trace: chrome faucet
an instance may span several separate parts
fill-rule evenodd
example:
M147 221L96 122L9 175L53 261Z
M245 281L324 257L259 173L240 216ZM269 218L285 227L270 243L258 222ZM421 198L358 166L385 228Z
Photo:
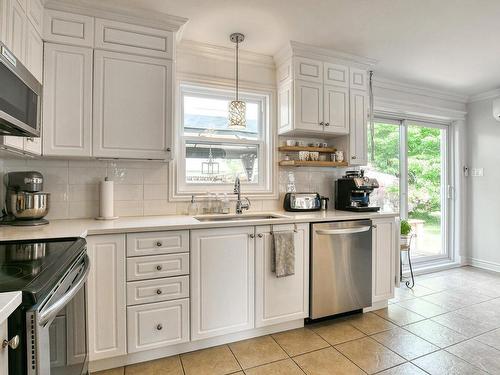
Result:
M241 198L241 185L239 177L236 177L236 178L234 186L234 194L237 194L236 209L236 214L242 214L243 210L247 210L249 209L251 205L250 201L247 197ZM245 200L246 202L242 201Z

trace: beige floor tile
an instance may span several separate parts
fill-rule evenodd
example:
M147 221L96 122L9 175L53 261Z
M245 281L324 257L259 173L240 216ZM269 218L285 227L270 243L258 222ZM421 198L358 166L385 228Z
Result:
M338 350L363 370L370 374L381 371L405 362L403 358L386 348L370 337L367 337L335 346L336 349Z
M381 372L376 375L426 375L427 373L420 369L416 366L408 362Z
M456 310L464 307L468 305L464 299L461 299L452 294L444 292L437 293L421 297L421 299L434 304L442 307L448 310Z
M377 341L406 359L411 360L438 350L440 348L403 329L398 328L393 330L382 332L372 336L371 337Z
M230 344L231 351L233 352L241 366L245 369L265 364L279 360L289 358L286 354L276 342L269 336L263 336Z
M238 363L228 347L224 345L181 355L182 364L186 375L212 375L227 374L235 372L241 369Z
M175 355L177 356L173 356L161 359L138 364L130 365L125 368L125 375L182 375L184 374L179 356Z
M444 291L450 287L450 285L455 285L450 283L450 277L443 276L439 276L423 280L418 280L418 285L424 286L424 287L435 291L436 292Z
M431 320L436 322L451 329L460 333L469 338L479 335L492 330L496 328L497 324L496 322L486 320L482 321L465 317L455 312L445 314L432 318Z
M414 300L403 301L398 303L399 306L407 309L427 318L443 314L450 311L449 309L439 306L419 298Z
M304 375L303 371L290 359L283 360L245 370L246 375Z
M294 357L294 360L307 375L362 375L364 372L333 348L329 347L324 349Z
M450 347L446 349L449 352L462 359L491 374L500 374L500 351L487 345L475 340L469 340Z
M485 372L457 357L445 351L439 351L417 359L411 362L430 374L435 375L475 375L486 374Z
M322 324L313 326L312 329L330 344L335 345L345 342L364 337L366 335L360 331L347 322L343 321L337 321L335 322L322 323Z
M94 373L93 371L92 375L123 375L124 373L124 367L118 367L120 368L115 368L113 369L96 372Z
M286 352L290 356L294 356L316 350L329 346L329 344L313 331L306 328L302 328L279 333L272 336L276 341Z
M467 337L459 333L437 323L430 320L427 320L415 323L403 327L418 336L442 348L458 343L467 339Z
M475 338L477 340L481 342L497 349L500 350L500 329L496 329L496 330L486 333Z
M345 320L350 324L364 333L368 335L374 334L380 332L396 328L397 326L382 318L373 313L366 313L364 314L359 314L349 318Z
M495 300L492 300L466 307L462 309L455 311L459 314L464 316L465 318L474 317L475 320L497 322L497 328L500 328L500 308Z
M400 326L405 325L426 319L426 318L422 316L404 308L394 304L390 305L386 308L374 311L375 314Z

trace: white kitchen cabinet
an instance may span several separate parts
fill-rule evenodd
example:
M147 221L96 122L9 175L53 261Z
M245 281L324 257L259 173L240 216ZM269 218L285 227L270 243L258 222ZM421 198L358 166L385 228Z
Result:
M43 20L43 36L45 41L49 42L73 45L77 46L90 47L94 47L94 18L89 16L78 14L46 9Z
M39 82L42 82L43 78L43 42L38 32L31 22L27 22L26 42L25 63L26 68L32 73Z
M23 137L11 136L4 136L0 137L0 147L8 150L12 150L16 152L23 153L24 144L24 140Z
M323 62L311 59L301 57L293 58L294 74L295 79L318 83L323 84Z
M271 325L308 317L309 307L309 224L297 224L297 231L294 235L295 247L295 274L285 277L278 278L271 270L271 262L273 254L272 245L273 237L270 231L294 231L294 225L288 223L287 225L263 226L256 227L255 270L255 315L256 327Z
M322 83L303 81L295 81L295 114L294 118L295 122L294 126L297 129L313 132L321 132L324 130L323 121L323 87Z
M26 154L33 155L41 155L42 151L42 143L41 138L37 137L38 138L32 137L25 137L27 138L23 138L23 150Z
M278 94L278 106L279 120L279 126L278 133L281 134L289 131L293 129L293 85L291 82L287 82L279 87Z
M25 60L25 48L28 19L25 13L25 11L17 0L7 0L6 13L7 11L6 30L6 45L23 64Z
M46 43L44 55L44 90L43 113L43 149L44 155L53 156L71 156L88 157L92 156L92 80L93 62L92 57L93 53L92 49L58 44Z
M132 257L127 259L127 281L143 280L147 279L169 277L189 274L189 253L180 253L178 254L169 254L140 257Z
M131 257L149 255L154 255L176 253L189 252L189 232L187 229L182 231L165 231L141 233L133 233L127 234L127 256Z
M350 72L350 85L351 89L366 91L368 90L368 75L367 70L351 67Z
M324 85L338 86L346 88L349 88L349 81L350 77L349 72L349 67L344 65L324 62L323 66L324 66Z
M325 124L324 129L324 133L345 134L349 134L349 90L347 87L324 85L324 113L323 120Z
M91 268L88 279L88 314L89 360L93 361L127 354L126 306L125 235L100 235L98 236L88 236L87 241L87 249L90 260Z
M385 301L394 297L395 271L395 258L399 255L397 247L396 238L397 224L395 218L373 219L372 240L372 295L372 302Z
M0 375L8 375L8 347L2 347L1 344L0 345ZM9 340L7 326L7 321L3 321L5 322L0 323L0 342L1 343L5 340Z
M43 10L44 12L43 6L40 0L27 0L27 4L26 13L29 20L39 35L42 35L43 29Z
M254 247L255 243L254 226L243 227L191 230L191 337L192 341L218 336L254 328Z
M171 61L167 60L106 51L96 50L94 55L93 148L93 157L107 157L149 159L160 159L164 160L170 157L172 122L172 78L173 70Z
M352 165L367 165L367 133L368 111L368 96L366 91L350 89L350 142L349 163Z

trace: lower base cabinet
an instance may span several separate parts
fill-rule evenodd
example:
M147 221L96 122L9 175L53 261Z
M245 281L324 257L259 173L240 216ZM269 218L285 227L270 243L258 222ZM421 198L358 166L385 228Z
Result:
M127 320L128 352L131 353L150 349L154 349L170 345L177 344L189 341L189 299L184 299L127 307Z
M256 228L256 263L255 270L256 274L255 313L256 327L261 327L299 319L308 318L309 309L309 224L303 224L297 225L294 235L295 251L295 271L294 275L278 278L271 269L271 264L273 253L273 238L272 231L292 231L296 228L291 224L286 225L266 226L260 226Z
M399 232L395 218L385 218L383 219L372 220L373 225L372 234L372 244L373 248L372 259L372 301L375 302L385 301L394 297L394 287L396 283L396 264L399 260L399 252L397 240L397 235Z
M4 347L0 344L0 375L8 375L8 347ZM4 323L0 323L0 342L3 342L4 340L8 340L7 321L2 322Z

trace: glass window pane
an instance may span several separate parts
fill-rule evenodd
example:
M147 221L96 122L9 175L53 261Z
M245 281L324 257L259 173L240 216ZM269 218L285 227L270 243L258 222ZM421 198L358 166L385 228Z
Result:
M259 150L259 145L225 144L200 143L191 142L186 144L186 184L233 184L236 177L240 177L240 181L252 184L258 184L259 180L258 158Z
M399 212L400 201L399 192L400 164L400 126L381 122L374 122L374 160L370 161L365 171L367 176L378 180L380 187L374 191L370 197L373 205L379 206L384 210ZM371 155L371 142L369 142L368 149L369 155ZM369 139L371 139L371 128L369 127Z
M412 247L412 256L416 258L421 257L438 256L445 253L442 240L442 195L443 159L442 150L444 133L443 129L413 125L408 125L408 219L413 228L413 233L416 235Z

